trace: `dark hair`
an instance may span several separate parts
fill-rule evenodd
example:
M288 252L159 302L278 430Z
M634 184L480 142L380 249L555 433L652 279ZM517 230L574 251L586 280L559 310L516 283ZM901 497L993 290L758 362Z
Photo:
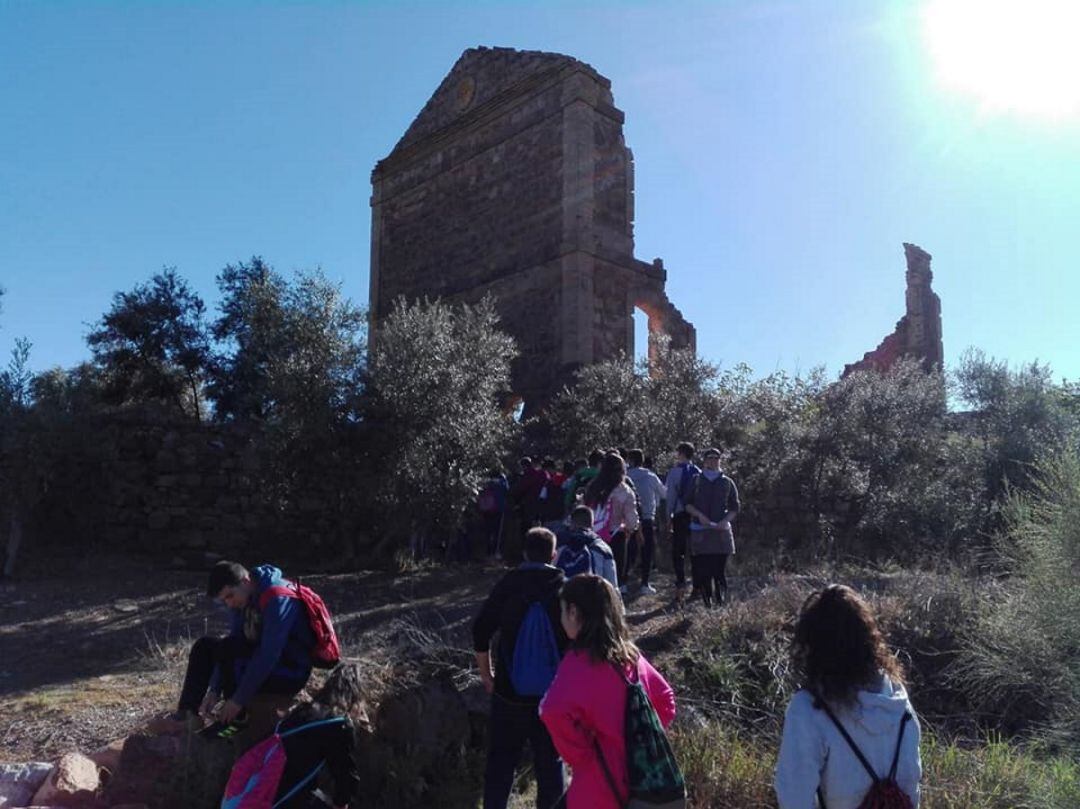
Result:
M574 463L570 461L564 461L561 468L562 473L568 477L574 473L575 469Z
M555 461L550 457L544 457L541 465L543 469L555 469L556 467Z
M350 714L363 704L364 699L360 667L356 664L339 664L332 672L324 684L314 696L314 702L325 709L327 715L341 716Z
M695 446L689 442L682 442L677 445L676 450L689 460L693 459L696 452Z
M594 516L592 509L586 505L580 504L573 508L570 515L572 526L583 528L591 528L593 524Z
M560 595L562 601L577 608L582 620L581 630L573 643L574 647L586 651L594 662L602 663L633 664L638 660L639 651L631 639L624 615L622 600L615 588L605 579L593 574L581 574L572 578L563 585Z
M580 458L573 461L573 467L575 470L585 468L589 466L588 460L584 458Z
M852 704L860 689L873 686L882 672L895 683L904 684L902 666L887 647L869 606L853 589L844 585L830 585L809 596L801 608L791 646L793 663L805 686L830 703Z
M525 456L519 459L519 466L524 469L530 467L532 463L532 458L528 456Z
M282 723L282 728L293 728L310 722L328 718L345 716L352 720L353 730L371 729L362 683L361 671L359 665L342 663L333 670L323 685L314 695L310 701L302 702L290 711L288 716Z
M606 502L612 491L620 485L625 478L626 467L623 458L616 453L607 453L601 462L599 473L589 482L585 492L585 502L591 504L600 505Z
M211 598L216 598L224 587L238 585L244 580L251 577L248 571L242 564L223 560L216 563L212 568L209 575L207 587L207 595Z
M626 459L628 463L634 466L641 466L644 461L644 454L642 450L637 448L628 450L626 455Z
M604 451L599 449L595 449L589 453L587 461L590 467L598 465L604 456Z
M551 561L556 545L556 538L553 532L546 528L540 527L534 527L527 531L524 542L524 555L528 561L546 563Z

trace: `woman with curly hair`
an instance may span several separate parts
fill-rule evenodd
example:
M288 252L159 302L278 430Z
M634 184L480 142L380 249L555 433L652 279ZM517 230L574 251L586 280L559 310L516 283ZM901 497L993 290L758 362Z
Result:
M876 781L892 780L897 788L889 787L902 807L904 795L914 808L919 804L920 758L920 726L906 693L902 666L887 647L868 604L851 588L841 585L831 585L810 595L800 611L792 644L792 663L803 684L787 708L775 780L780 809L812 809L816 798L821 809L858 809Z

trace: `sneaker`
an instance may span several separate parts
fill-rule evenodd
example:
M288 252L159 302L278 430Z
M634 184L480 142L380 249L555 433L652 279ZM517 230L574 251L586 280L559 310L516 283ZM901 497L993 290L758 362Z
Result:
M657 589L649 583L645 582L640 586L639 593L642 594L657 594Z
M249 720L249 714L245 708L236 718L229 722L216 721L199 731L199 734L205 737L223 739L231 739L241 732L247 727Z

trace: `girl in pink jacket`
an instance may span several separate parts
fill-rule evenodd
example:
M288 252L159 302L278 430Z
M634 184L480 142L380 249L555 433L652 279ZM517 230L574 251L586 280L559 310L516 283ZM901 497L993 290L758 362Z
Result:
M574 771L567 795L567 809L621 809L622 802L615 797L597 755L601 755L622 796L629 792L624 725L627 687L624 677L641 683L665 728L675 716L674 694L670 686L630 641L621 599L610 583L598 576L581 574L568 581L561 591L561 623L572 645L540 705L540 716L562 758Z

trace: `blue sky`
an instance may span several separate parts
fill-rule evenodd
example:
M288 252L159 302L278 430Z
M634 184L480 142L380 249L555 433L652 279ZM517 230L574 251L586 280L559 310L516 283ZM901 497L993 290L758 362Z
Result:
M946 361L952 365L968 345L1014 362L1039 358L1070 379L1080 377L1080 124L1075 117L1049 121L989 109L978 97L944 86L925 45L920 2L584 2L121 3L7 2L0 7L0 281L7 290L0 322L0 352L22 334L32 339L34 367L74 364L89 355L82 338L119 289L127 289L163 266L176 266L213 307L215 274L226 264L260 254L282 271L319 266L359 303L367 298L370 170L387 154L465 47L491 45L564 52L586 61L610 78L636 164L636 255L665 258L672 300L698 328L700 353L727 365L747 361L759 374L824 365L833 374L877 345L903 313L904 241L915 242L934 255L935 287L942 299Z

